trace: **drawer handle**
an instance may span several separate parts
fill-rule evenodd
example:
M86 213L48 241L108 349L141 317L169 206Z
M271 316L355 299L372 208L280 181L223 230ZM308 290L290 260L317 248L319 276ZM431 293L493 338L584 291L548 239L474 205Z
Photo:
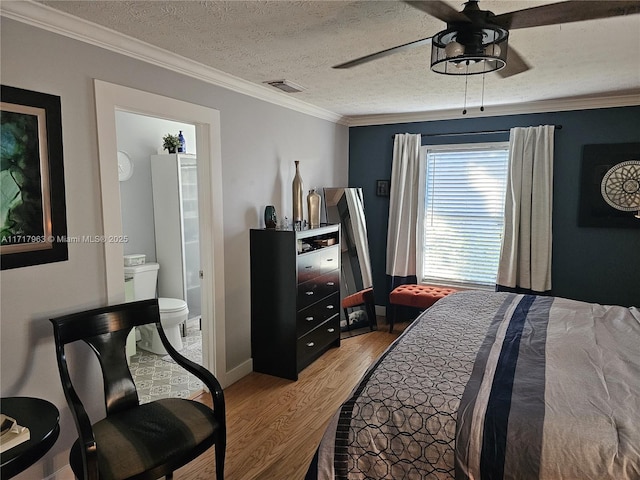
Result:
M332 309L334 308L334 305L327 305L326 308L331 310Z
M315 343L313 342L310 342L306 343L307 348L308 347L312 347L315 346Z
M335 329L333 328L329 328L327 331L330 333L334 333L335 331Z
M305 320L308 321L313 321L314 319L314 317L310 316L308 317L306 317Z
M314 294L314 292L312 291L306 291L305 294L309 296Z
M325 260L328 262L331 262L335 260L333 258L329 258Z
M311 269L314 267L311 265L303 267L306 269Z
M334 286L335 284L335 282L327 282L326 285L329 286Z

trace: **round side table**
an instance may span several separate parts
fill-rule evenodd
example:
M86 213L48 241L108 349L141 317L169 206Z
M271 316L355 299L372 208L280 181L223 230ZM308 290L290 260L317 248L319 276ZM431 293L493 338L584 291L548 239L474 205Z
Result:
M1 463L0 470L2 479L8 479L16 475L32 465L45 455L54 444L59 434L59 411L53 404L43 399L27 397L8 397L0 399L0 411L4 414L15 419L19 425L26 427L30 430L30 439L0 454Z

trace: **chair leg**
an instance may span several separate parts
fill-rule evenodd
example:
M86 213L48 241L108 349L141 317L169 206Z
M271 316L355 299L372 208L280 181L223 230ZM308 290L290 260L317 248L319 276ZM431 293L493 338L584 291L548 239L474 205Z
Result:
M223 441L215 445L215 452L216 474L216 480L224 480L224 470L225 458L226 442Z

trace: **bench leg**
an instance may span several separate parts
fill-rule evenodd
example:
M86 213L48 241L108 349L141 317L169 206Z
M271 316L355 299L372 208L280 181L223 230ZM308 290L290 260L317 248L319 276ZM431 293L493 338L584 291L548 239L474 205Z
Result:
M366 305L366 309L367 315L369 319L369 326L371 331L378 328L377 327L377 320L375 310L375 305L372 303L367 303Z
M374 298L373 291L370 291L364 294L364 303L365 309L369 322L370 330L372 331L377 328L377 322L375 310L375 302Z
M398 314L398 309L397 305L393 304L390 304L391 310L391 314L388 318L389 324L389 333L392 333L393 331L394 324L396 315Z
M347 331L350 331L350 324L349 317L349 313L347 308L342 309L344 310L345 317L346 323Z

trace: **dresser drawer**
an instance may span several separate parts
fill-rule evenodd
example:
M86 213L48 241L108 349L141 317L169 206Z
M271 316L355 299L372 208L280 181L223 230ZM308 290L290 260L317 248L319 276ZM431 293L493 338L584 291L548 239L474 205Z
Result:
M335 270L327 274L298 285L297 294L297 309L300 310L309 306L321 300L327 296L339 291L339 270Z
M297 273L298 283L304 283L320 275L321 273L320 267L321 263L321 257L315 252L298 255L297 260Z
M339 268L340 264L340 250L338 245L323 248L316 253L318 256L318 263L321 274L325 274Z
M332 343L340 338L340 332L339 321L340 317L338 314L305 335L299 338L297 344L297 350L298 372L306 366L318 356L322 350Z
M340 253L339 246L335 246L327 247L298 255L297 260L297 265L298 283L304 283L318 276L339 268L339 257Z
M304 309L300 310L297 314L297 337L303 336L334 315L339 311L339 306L340 298L338 293L335 293Z

